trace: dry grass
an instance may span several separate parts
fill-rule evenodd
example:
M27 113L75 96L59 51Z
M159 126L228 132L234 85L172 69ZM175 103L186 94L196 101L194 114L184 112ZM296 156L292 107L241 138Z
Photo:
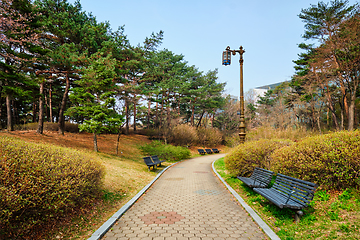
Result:
M0 132L0 135L4 135L22 139L29 142L44 143L48 143L65 147L79 149L87 152L93 155L93 157L99 159L105 167L106 173L103 180L104 188L104 199L93 204L86 209L79 209L75 211L73 216L56 223L51 223L42 230L42 234L38 239L86 239L119 209L134 196L156 176L157 172L149 171L142 159L142 155L138 148L139 145L150 142L146 136L138 135L121 135L119 147L119 155L116 154L117 135L99 135L98 140L99 153L93 152L93 138L92 134L82 133L65 133L65 135L60 135L56 132L47 131L42 135L38 134L34 131L28 131ZM164 167L171 163L165 163ZM44 234L45 230L48 233Z

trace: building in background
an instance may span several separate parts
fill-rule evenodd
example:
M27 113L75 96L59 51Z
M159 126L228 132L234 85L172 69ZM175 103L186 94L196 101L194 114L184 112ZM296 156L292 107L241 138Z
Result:
M255 103L261 98L259 97L263 97L268 90L273 90L278 86L284 83L288 82L290 81L283 81L285 82L281 82L273 84L263 86L259 87L253 89L255 94Z

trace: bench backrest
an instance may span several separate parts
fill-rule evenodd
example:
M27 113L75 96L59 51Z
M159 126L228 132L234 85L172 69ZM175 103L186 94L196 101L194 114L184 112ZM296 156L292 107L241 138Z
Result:
M204 150L208 153L212 153L212 150L210 149L206 149Z
M157 155L152 155L154 156L151 156L152 161L156 164L162 163L160 161L160 160Z
M251 176L249 177L255 180L259 181L265 184L265 186L269 185L269 184L272 179L272 177L274 174L275 173L269 170L264 169L256 167L255 168Z
M206 152L202 149L197 149L199 153L204 153Z
M291 177L281 174L277 174L277 176L274 185L271 187L273 188L284 194L284 196L288 199L290 198L301 205L305 207L310 203L314 196L315 191L318 186L317 184L302 180Z
M154 163L150 157L143 157L144 162L148 165L154 165Z

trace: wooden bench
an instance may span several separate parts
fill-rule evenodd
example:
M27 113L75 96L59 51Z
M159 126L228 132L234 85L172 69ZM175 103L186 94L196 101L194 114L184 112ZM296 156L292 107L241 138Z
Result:
M165 162L165 160L161 161L160 160L157 155L152 155L154 156L151 156L152 161L158 166L161 166L161 163L164 162Z
M253 190L263 196L270 201L280 208L287 208L300 210L308 206L308 205L312 200L314 196L315 191L318 186L317 184L302 180L291 177L281 174L277 174L274 185L270 188L253 188ZM297 222L302 214L302 211L298 211L295 217L295 219Z
M146 165L148 166L150 172L150 168L153 167L153 171L155 169L156 165L152 160L151 157L143 157L143 159Z
M236 177L247 185L252 188L264 188L268 187L269 184L272 179L272 177L274 174L274 172L264 169L256 167L255 168L251 176L249 177L242 177L238 176Z
M200 155L205 155L207 153L202 149L197 149L197 151L198 151Z
M211 149L205 149L206 153L208 154L212 154L213 153Z
M217 148L212 148L212 150L214 153L218 153L222 150L215 149Z

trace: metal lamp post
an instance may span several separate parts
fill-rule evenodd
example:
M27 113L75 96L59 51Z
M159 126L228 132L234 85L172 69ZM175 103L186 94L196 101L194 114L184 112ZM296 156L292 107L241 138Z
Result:
M245 142L245 135L246 137L245 128L245 124L244 107L244 103L243 82L243 53L245 53L245 51L241 45L239 49L240 50L230 50L230 49L229 45L223 53L222 64L226 66L231 64L231 54L236 55L236 53L240 53L240 61L239 59L240 67L240 121L239 132L240 142L241 144Z

